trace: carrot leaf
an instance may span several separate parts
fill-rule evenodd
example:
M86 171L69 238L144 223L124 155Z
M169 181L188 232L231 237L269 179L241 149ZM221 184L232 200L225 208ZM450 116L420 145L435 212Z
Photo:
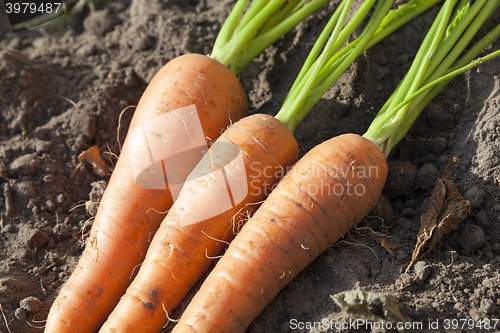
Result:
M290 30L300 22L320 8L327 0L312 0L308 2L304 0L253 0L249 5L249 0L238 0L221 29L217 37L210 57L229 67L236 75L269 46Z
M500 4L499 0L492 1L478 0L471 7L469 2L462 0L457 9L454 17L451 21L451 12L457 0L446 0L428 33L410 69L403 80L377 115L364 136L376 144L387 157L392 149L404 136L422 111L453 77L471 68L500 55L500 51L494 52L471 63L478 55L500 35L500 25L493 29L464 55L459 59L457 59L486 21Z
M301 121L338 78L345 72L358 56L404 24L442 0L413 0L394 11L388 13L393 1L380 0L364 29L358 38L349 43L341 49L349 37L365 18L368 12L376 1L366 0L347 23L345 23L345 11L351 9L352 2L345 0L338 7L313 47L306 61L288 94L276 118L286 125L292 133ZM345 25L339 32L339 26ZM321 54L319 50L325 45Z

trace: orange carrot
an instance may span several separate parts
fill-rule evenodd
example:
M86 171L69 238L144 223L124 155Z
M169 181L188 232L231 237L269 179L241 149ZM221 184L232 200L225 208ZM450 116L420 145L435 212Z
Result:
M134 269L144 258L151 239L164 217L161 213L169 209L173 202L167 181L163 180L163 189L152 189L144 188L145 181L138 185L132 169L135 162L131 157L130 147L138 143L130 141L128 135L106 191L102 199L84 252L72 275L61 290L50 311L47 321L45 332L95 332L118 302L134 276ZM183 107L195 107L203 130L203 135L209 139L215 140L228 125L244 116L247 111L247 99L244 91L235 75L225 66L205 56L192 54L179 57L165 65L153 79L142 96L130 125L129 134L136 128L161 115ZM169 138L190 136L187 126L179 126L173 123L169 128L162 128Z
M211 332L244 332L251 322L291 279L359 222L375 205L384 185L387 174L387 165L384 157L378 147L368 140L354 134L347 134L329 140L312 149L284 177L251 219L245 224L195 296L172 332Z
M466 46L500 2L483 1L474 3L469 14L463 15L470 5L464 0L456 11L455 19L450 19L456 0L446 0L417 54L407 74L379 113L363 137L353 134L342 135L327 141L312 149L292 168L231 243L227 251L208 277L185 311L172 333L192 332L203 333L229 332L233 333L244 332L253 319L258 315L283 287L319 255L342 237L364 217L375 205L380 195L387 176L387 165L385 159L415 121L422 110L453 77L474 66L500 55L500 50L470 63L472 59L500 35L500 25L491 31L464 55L456 60Z
M140 271L99 332L159 332L168 321L169 314L178 306L190 289L211 265L213 257L218 255L223 247L234 237L235 233L257 205L297 159L298 148L292 134L298 124L319 98L317 92L323 89L321 81L308 79L329 72L328 81L337 79L365 49L391 5L391 1L381 1L376 10L377 15L369 21L368 27L352 48L348 49L339 60L328 65L328 70L322 72L320 66L329 63L327 58L332 57L357 26L350 23L342 30L354 1L350 0L342 2L328 24L327 32L335 31L321 55L314 61L329 33L322 34L312 51L304 70L308 75L300 76L275 119L264 115L255 115L241 120L233 125L217 141L190 175L178 198L153 239ZM359 24L368 13L375 0L365 2L353 17L354 22ZM220 171L221 175L218 179L215 174ZM217 149L218 145L224 148Z
M170 62L155 76L141 99L131 124L124 147L99 208L85 251L75 270L53 305L48 317L45 332L93 332L102 324L119 300L132 280L162 219L162 212L169 210L187 175L202 157L202 148L217 139L225 128L245 115L247 111L247 99L241 86L233 73L237 74L266 48L301 21L321 7L328 0L296 1L279 0L267 2L256 1L247 6L250 0L238 0L219 33L210 56L190 55L181 57ZM292 149L287 154L295 155Z
M243 220L265 197L270 188L298 158L299 147L292 135L282 123L269 115L252 115L241 120L229 128L216 142L193 172L194 178L186 183L178 199L174 204L152 241L145 259L136 277L99 332L159 332L168 320L166 315L179 305L190 289L213 262L213 257L219 254L224 244L233 238ZM232 201L224 200L224 193L231 193ZM246 177L241 177L241 170L245 170ZM216 177L217 168L221 177Z

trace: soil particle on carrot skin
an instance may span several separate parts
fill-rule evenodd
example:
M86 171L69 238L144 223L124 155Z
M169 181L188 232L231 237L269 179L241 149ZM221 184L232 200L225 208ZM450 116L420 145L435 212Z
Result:
M147 302L143 303L144 306L151 310L154 310L155 308L153 304L149 302Z
M0 239L0 297L12 333L33 333L41 331L14 316L21 300L32 295L45 304L34 319L43 320L62 283L71 274L81 253L82 234L78 232L88 218L83 203L88 200L94 182L102 180L88 167L69 178L78 162L77 153L93 145L120 154L116 133L120 111L130 105L136 105L148 82L168 60L185 53L209 53L216 35L234 2L212 0L190 1L133 0L127 3L94 0L98 15L84 11L71 28L71 17L61 31L53 24L42 31L11 32L4 9L0 8L0 187L0 219L3 227ZM329 296L356 288L378 292L398 292L404 313L413 321L429 321L445 315L449 318L499 317L496 286L500 284L500 224L496 222L500 214L500 173L498 155L500 148L498 87L500 80L499 63L492 61L465 75L456 78L424 111L408 135L394 150L388 160L412 164L418 171L427 163L434 166L440 176L452 156L459 156L464 166L453 168L454 180L460 192L473 202L467 225L480 227L484 237L475 228L474 239L462 244L461 235L470 235L459 228L425 258L433 272L416 291L398 289L399 266L410 261L424 201L430 194L417 177L401 182L404 194L396 192L390 200L397 219L389 230L385 224L360 224L358 228L367 227L398 239L400 246L393 257L371 236L356 229L314 262L284 289L248 329L248 333L291 332L290 320L309 321L344 321L348 319L332 301ZM433 9L401 29L358 59L300 124L295 133L303 154L316 145L336 135L348 132L363 133L406 71L437 11ZM252 111L275 115L318 34L340 1L332 0L323 11L309 19L266 51L240 74L240 78L251 103ZM40 230L56 241L54 248L47 243L36 250L28 246L25 230ZM107 10L117 23L99 30L85 29L82 22L96 20ZM122 120L119 140L123 143L133 112L126 111ZM170 317L178 318L189 301L189 297ZM69 234L59 238L61 229L54 227L64 223ZM52 213L44 203L53 201L59 207ZM63 192L66 198L60 211L57 196ZM484 190L485 195L476 195L474 187ZM4 321L0 319L0 331L7 331ZM31 322L33 315L25 312L27 322ZM498 49L500 42L496 42L492 49Z

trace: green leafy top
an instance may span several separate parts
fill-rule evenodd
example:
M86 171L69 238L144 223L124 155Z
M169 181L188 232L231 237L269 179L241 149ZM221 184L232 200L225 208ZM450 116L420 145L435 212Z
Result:
M476 34L479 29L500 4L500 0L478 0L471 7L469 1L461 1L456 12L454 19L450 20L456 0L447 0L435 20L419 50L410 69L400 84L379 112L364 136L376 144L387 157L394 146L403 138L422 111L452 78L468 69L473 67L498 55L498 51L471 63L494 39L500 35L500 25L493 30L459 59L458 58Z
M229 67L236 75L257 56L273 43L329 0L312 0L306 4L306 0L253 0L248 7L249 0L238 0L221 29L217 37L210 57Z
M394 2L390 0L379 0L375 9L364 29L359 37L341 48L351 34L361 23L376 0L366 0L346 24L347 18L353 4L353 0L343 0L329 21L313 47L300 72L295 82L291 88L276 118L286 125L289 129L293 133L299 123L337 79L345 72L358 56L404 24L442 0L413 0L395 11L387 13Z

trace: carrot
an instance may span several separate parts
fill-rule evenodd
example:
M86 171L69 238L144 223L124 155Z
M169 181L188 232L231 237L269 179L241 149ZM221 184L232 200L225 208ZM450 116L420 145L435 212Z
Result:
M84 252L70 278L62 288L50 311L47 321L45 332L94 332L111 311L125 291L134 274L133 270L143 259L149 244L148 240L158 227L163 219L161 212L169 209L173 201L167 182L163 182L163 189L148 189L138 185L133 173L129 147L132 143L127 138L100 205ZM166 64L154 78L146 90L140 101L131 123L129 133L142 124L166 112L195 104L205 137L216 138L229 122L238 120L247 113L247 102L245 93L238 80L230 70L218 62L205 56L192 54L180 57ZM186 137L186 128L182 126L172 126L164 130L171 138Z
M387 174L387 165L380 151L374 144L360 136L349 134L332 139L314 148L301 159L280 182L252 218L245 225L192 300L173 332L242 332L290 280L363 218L375 204L385 182ZM364 195L356 195L361 190Z
M162 213L170 209L180 186L185 178L202 157L202 148L215 141L229 125L247 114L247 98L236 76L251 60L282 35L322 5L327 0L314 0L305 5L300 1L273 0L267 4L261 1L255 1L243 16L248 0L239 0L222 28L210 57L195 54L182 56L167 63L153 79L142 96L133 118L120 156L100 205L84 252L71 276L52 305L44 332L93 332L97 330L114 308L137 272L137 268L144 259L149 243L164 217ZM181 162L168 157L182 152ZM259 31L265 24L267 32ZM249 44L253 49L247 52ZM165 148L165 142L171 143Z
M290 97L283 107L285 117L281 118L281 110L276 119L266 115L254 115L236 122L218 139L191 174L152 241L145 259L136 277L99 332L159 332L168 321L168 316L182 301L190 289L210 266L213 259L234 236L246 219L266 196L270 190L298 158L298 147L292 134L299 121L294 116L300 112L302 117L312 108L313 102L307 110L303 106L308 99L296 102L309 91L315 82L309 82L290 92L298 97ZM328 44L315 63L322 64L327 62L327 56L334 47L338 50L357 25L348 23L345 29L341 29L347 19L353 0L344 0L335 13L325 31L333 32ZM365 48L390 7L392 1L382 1L362 37L343 59L330 67L338 78ZM359 9L350 22L360 23L376 0L369 0ZM309 65L312 72L319 72L320 67L311 61ZM314 47L311 57L317 57L319 47ZM322 44L329 33L325 33L319 40ZM215 176L218 171L221 177Z
M172 333L192 332L203 333L229 332L233 333L244 332L253 319L266 307L282 288L310 263L351 229L374 207L383 188L387 175L386 157L401 138L400 131L407 130L416 119L415 115L450 79L466 69L499 55L500 50L462 68L500 34L500 25L490 33L460 59L455 61L468 42L500 3L484 2L471 7L472 17L464 14L465 2L461 3L454 20L449 23L455 1L447 0L442 8L415 58L413 65L384 108L378 114L369 130L362 137L356 134L345 134L326 141L309 151L285 176L236 237L187 307ZM424 80L435 76L439 77L432 81Z
M298 158L298 146L288 129L273 117L264 115L254 115L245 118L231 126L217 141L211 150L223 143L239 152L244 160L234 167L230 164L223 168L227 178L237 181L239 169L245 169L249 182L245 191L239 188L231 188L234 197L240 192L247 193L242 201L235 201L235 205L215 217L206 218L207 211L216 210L219 206L229 202L218 199L226 188L226 184L215 177L203 177L187 183L153 239L138 275L99 332L158 332L167 321L165 311L169 312L182 301L191 287L209 267L212 262L211 258L219 253L223 244L233 238L234 233L233 228L237 228L238 220L232 225L232 217L236 215L236 219L241 220L254 206L249 204L264 201L266 183L275 183L278 175L283 173L283 169L292 165ZM224 156L218 156L209 152L206 156L203 170L194 169L202 174L210 174L213 166L228 163ZM271 170L265 174L259 169L252 167L252 163L257 159ZM189 208L190 215L181 214ZM194 220L188 225L186 219ZM267 141L271 136L275 141Z

